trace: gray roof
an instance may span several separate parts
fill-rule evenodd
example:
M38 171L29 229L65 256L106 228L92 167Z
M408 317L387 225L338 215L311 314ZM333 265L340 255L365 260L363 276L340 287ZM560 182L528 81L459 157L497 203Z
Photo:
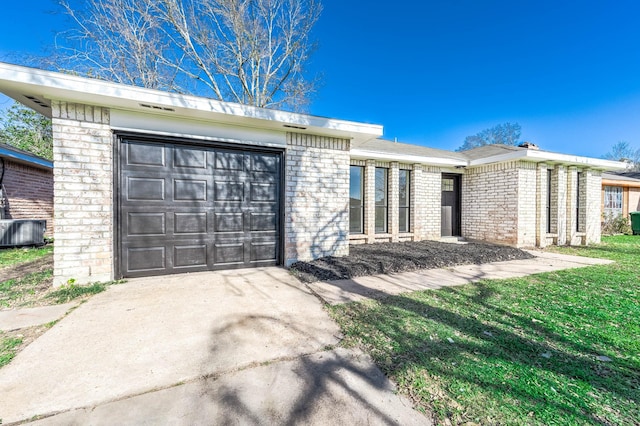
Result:
M450 151L409 144L401 143L380 139L374 139L357 146L358 149L386 154L397 154L417 156L422 157L439 158L457 160L467 160L466 156L459 152Z
M487 145L459 152L461 154L467 159L471 160L475 160L505 154L516 151L527 150L528 148L506 145L496 144L491 145Z
M602 178L605 179L625 181L634 182L640 182L640 172L620 171L622 172L612 172L602 173Z

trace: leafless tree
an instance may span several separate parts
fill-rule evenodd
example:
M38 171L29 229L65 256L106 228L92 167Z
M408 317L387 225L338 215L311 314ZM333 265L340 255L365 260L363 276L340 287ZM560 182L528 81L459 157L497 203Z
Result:
M56 48L63 54L65 70L123 83L212 97L216 99L257 106L298 110L303 109L315 83L305 78L304 66L315 46L310 39L311 30L318 19L322 8L319 0L88 0L76 8L71 0L61 0L61 5L74 24L72 29L59 34Z

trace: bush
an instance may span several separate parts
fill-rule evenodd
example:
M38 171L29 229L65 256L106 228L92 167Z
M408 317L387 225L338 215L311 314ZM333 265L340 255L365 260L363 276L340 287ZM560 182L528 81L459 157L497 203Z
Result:
M626 234L630 234L632 232L629 219L621 214L616 216L612 215L608 215L604 217L602 224L602 234L605 235Z

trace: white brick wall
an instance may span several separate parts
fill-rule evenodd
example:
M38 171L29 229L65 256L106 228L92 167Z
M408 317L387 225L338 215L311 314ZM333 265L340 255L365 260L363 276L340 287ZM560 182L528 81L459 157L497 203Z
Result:
M348 254L349 192L350 164L348 140L290 133L287 136L286 167L285 221L285 265L289 266L297 260L310 260L329 255L340 256Z
M536 229L538 213L537 206L537 168L535 163L520 162L518 165L518 181L517 190L518 196L517 215L517 246L522 247L534 247L536 244Z
M109 127L109 109L55 101L52 104L54 151L54 285L58 286L73 279L78 283L113 280L113 181L112 134Z
M585 222L586 244L600 243L601 238L601 195L602 185L601 172L593 170L588 170L583 172L586 183L586 193L585 200L586 206L585 210L586 218Z
M462 235L468 238L514 245L518 245L518 184L520 176L519 163L515 162L508 162L481 166L467 169L462 181Z

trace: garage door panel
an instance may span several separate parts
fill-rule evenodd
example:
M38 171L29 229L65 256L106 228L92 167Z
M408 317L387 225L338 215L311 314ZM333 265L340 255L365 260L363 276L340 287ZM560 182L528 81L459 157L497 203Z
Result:
M173 167L176 168L207 169L207 157L209 153L207 150L176 146L173 150Z
M229 171L245 171L245 154L241 152L227 151L217 151L215 154L215 169Z
M206 180L198 179L174 179L173 184L173 201L187 201L196 202L207 201L207 191L208 185Z
M123 141L120 158L120 257L120 272L125 276L160 275L181 272L279 264L281 241L280 199L281 195L280 168L281 154L267 153L165 143L155 144L144 141Z
M255 202L274 202L277 200L278 192L277 190L278 186L274 183L265 183L251 182L250 187L250 201Z
M242 232L244 229L244 213L219 213L215 212L214 215L214 228L215 232Z
M234 264L232 263L240 264L245 263L244 254L244 243L218 243L214 245L214 264L218 265L225 264Z
M159 246L155 247L127 248L127 272L160 271L166 269L166 250L164 246Z
M257 262L272 261L276 260L277 256L277 246L275 242L251 242L251 262Z
M250 213L251 227L251 231L277 231L277 217L276 213L255 213Z
M135 144L128 144L126 151L126 165L150 166L161 167L165 166L165 153L166 149L164 145L139 143Z
M206 234L208 230L207 223L207 213L199 211L197 212L173 212L174 234Z
M178 245L174 246L174 251L173 264L175 268L182 268L205 267L207 266L207 248L206 244L199 244L197 245Z
M166 229L165 212L130 212L127 216L125 226L128 236L137 236L166 235Z
M126 186L127 194L127 199L130 200L161 201L165 200L165 180L161 178L128 177Z
M241 183L229 181L214 181L214 201L242 201L244 198L244 183Z
M279 170L278 158L276 155L262 154L254 153L256 154L251 154L251 171L266 172L274 174Z

